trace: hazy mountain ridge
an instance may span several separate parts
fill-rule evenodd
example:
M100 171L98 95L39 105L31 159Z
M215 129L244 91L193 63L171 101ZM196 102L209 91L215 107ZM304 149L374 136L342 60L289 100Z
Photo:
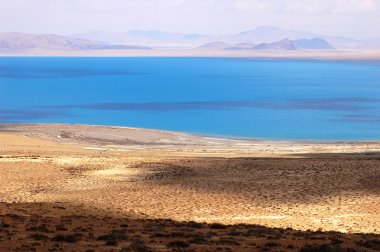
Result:
M256 49L259 50L297 50L297 48L295 44L292 40L287 39L283 39L283 40L277 42L269 43L262 43L256 46Z
M285 30L273 27L264 26L260 26L254 29L230 35L210 35L190 33L174 33L150 30L146 31L140 30L134 30L120 33L114 32L104 32L100 31L92 32L87 32L70 36L65 36L53 34L38 34L12 33L0 33L0 51L10 53L19 51L38 50L74 51L87 50L105 50L109 49L116 50L164 48L178 48L218 50L312 50L322 49L324 50L339 49L380 49L380 38L375 38L363 40L335 36L324 36L305 31L301 31Z
M232 35L226 36L220 40L229 43L251 43L255 44L266 43L272 43L276 41L280 41L284 39L288 39L293 41L302 40L311 40L316 38L325 40L332 47L338 49L347 49L362 48L367 42L363 41L350 38L335 36L328 36L322 35L307 31L286 30L274 27L268 26L259 26L257 28Z
M250 50L255 49L256 45L251 43L238 43L224 49L233 50Z
M256 44L265 43L271 43L275 41L279 41L285 39L293 40L300 39L307 39L319 36L310 32L300 31L289 31L280 29L275 27L267 26L259 26L257 28L232 35L226 37L227 41L232 41L242 43L252 43Z
M224 35L213 35L185 33L174 33L150 30L151 31L135 30L122 33L110 32L89 32L73 35L76 38L100 41L105 43L130 44L134 44L153 47L181 47L194 48L206 46L211 46L212 48L221 47L220 45L213 46L212 43L218 42L227 44L231 47L235 47L235 49L252 49L248 44L258 45L265 43L272 43L287 39L295 41L296 45L298 40L313 40L311 41L299 41L298 43L307 43L308 45L300 46L306 49L317 49L313 47L322 47L321 49L330 49L334 48L339 49L380 48L380 39L362 40L336 36L326 36L307 31L286 30L269 26L260 26L254 29L234 34ZM317 41L315 39L325 40L325 42ZM314 46L310 43L316 44Z
M107 44L95 41L74 38L53 34L40 34L10 33L0 33L0 51L13 51L36 50L94 50L121 49L149 49L148 47L144 47L131 45L127 45Z
M293 41L296 47L304 49L335 49L332 45L325 40L323 39L317 38L314 38L310 39L302 39Z
M196 34L188 33L173 33L153 30L149 31L137 30L131 30L131 31L119 33L113 32L106 32L100 31L90 32L86 32L78 34L74 34L73 37L83 39L93 40L105 43L120 44L134 44L152 47L195 47L208 42L212 41L212 36L208 35Z
M213 50L293 50L312 49L316 50L317 49L336 49L326 41L322 39L318 38L313 38L311 39L305 39L297 40L283 39L279 41L270 43L261 43L257 45L249 43L240 43L231 45L223 42L217 41L208 43L198 48L205 48Z

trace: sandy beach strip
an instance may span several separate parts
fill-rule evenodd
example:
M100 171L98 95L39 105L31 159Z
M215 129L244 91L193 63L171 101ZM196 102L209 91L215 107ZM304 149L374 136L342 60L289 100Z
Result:
M231 157L235 156L242 157L246 156L259 157L276 157L280 156L293 157L300 157L310 154L314 155L333 154L352 154L369 155L380 152L380 142L376 141L359 142L345 141L334 142L312 141L290 141L256 140L214 137L169 131L129 127L101 126L87 125L64 124L0 124L0 133L8 133L25 137L42 139L51 141L57 143L73 144L78 147L81 146L83 149L125 151L131 150L136 151L140 150L161 151L167 152L171 155L198 156L215 156Z

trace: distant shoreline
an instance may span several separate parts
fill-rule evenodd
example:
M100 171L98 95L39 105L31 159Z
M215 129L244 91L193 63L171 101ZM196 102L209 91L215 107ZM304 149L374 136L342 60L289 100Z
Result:
M361 155L368 156L380 153L380 141L367 142L363 141L336 141L332 142L312 141L261 140L228 138L200 135L188 133L131 127L107 126L99 126L79 124L15 123L17 124L0 123L0 135L6 134L16 135L45 140L66 144L71 144L85 148L104 150L134 151L149 150L161 152L170 155L205 157L209 156L232 157L304 157L311 154L316 155Z
M365 144L380 143L380 139L375 139L363 140L359 139L355 140L341 139L296 139L274 138L247 137L241 136L221 135L209 133L201 133L177 130L168 130L162 129L150 128L131 126L91 124L79 123L61 123L35 122L37 123L29 122L22 122L18 123L10 122L0 122L0 134L4 128L8 129L14 126L17 128L32 127L43 127L43 128L51 126L57 128L64 127L68 126L74 128L86 127L94 129L98 128L99 129L105 128L135 130L143 132L154 132L159 134L163 134L182 135L192 138L201 138L217 140L245 142L250 143L276 143L313 144L325 144L329 145L338 144Z
M0 57L186 57L235 58L276 59L304 59L327 60L380 60L380 50L308 50L286 51L280 50L276 51L262 50L213 50L191 49L154 49L150 50L105 50L71 51L56 51L38 50L8 53L0 52Z

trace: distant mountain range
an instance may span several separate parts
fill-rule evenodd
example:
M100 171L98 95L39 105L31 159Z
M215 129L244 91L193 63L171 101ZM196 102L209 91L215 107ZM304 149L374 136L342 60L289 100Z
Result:
M338 49L365 49L376 48L380 49L380 38L376 38L367 40L361 40L350 38L335 36L326 36L306 31L286 30L269 26L260 26L254 29L234 34L224 35L189 34L185 33L171 33L159 31L147 31L135 30L123 33L105 32L89 32L72 35L76 38L91 40L115 44L133 44L154 47L175 47L194 48L214 42L223 43L230 45L243 44L252 44L257 45L263 43L271 43L287 39L294 41L308 39L308 40L317 38L325 41L332 47ZM311 46L307 49L316 49ZM320 45L314 45L317 47L323 47ZM319 44L318 40L313 43Z
M240 43L231 45L220 41L218 41L207 43L199 47L200 49L217 50L290 50L311 49L315 50L320 49L328 50L326 49L336 49L330 44L325 40L318 38L314 38L310 39L306 39L294 40L284 39L278 42L266 43L255 44L249 43Z
M196 47L204 43L208 42L212 40L212 36L199 34L183 33L174 33L159 31L151 31L133 30L126 32L121 33L111 32L104 32L98 31L92 32L88 32L72 35L76 38L97 41L106 43L117 44L134 44L147 46L152 47Z
M286 50L351 49L380 49L380 38L376 38L365 40L361 40L343 37L325 36L305 31L299 31L287 30L266 26L261 26L254 29L230 35L212 35L185 33L174 33L158 31L150 31L134 30L122 33L110 32L88 32L66 36L50 34L0 33L0 51L7 52L34 50L61 50L68 51L82 50L133 49L140 50L155 48L196 48L214 50Z
M0 33L0 51L10 51L41 50L96 50L119 49L150 49L147 47L126 45L108 44L95 41L86 40L74 38L52 34L43 34L39 35L19 33Z

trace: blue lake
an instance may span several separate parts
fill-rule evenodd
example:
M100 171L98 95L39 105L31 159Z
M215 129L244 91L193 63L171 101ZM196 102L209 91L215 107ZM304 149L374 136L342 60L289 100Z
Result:
M92 58L28 57L0 57L0 122L37 122L132 126L199 133L212 135L266 139L339 140L380 140L380 61L338 61L241 59L219 58L151 58L147 57L125 58Z

